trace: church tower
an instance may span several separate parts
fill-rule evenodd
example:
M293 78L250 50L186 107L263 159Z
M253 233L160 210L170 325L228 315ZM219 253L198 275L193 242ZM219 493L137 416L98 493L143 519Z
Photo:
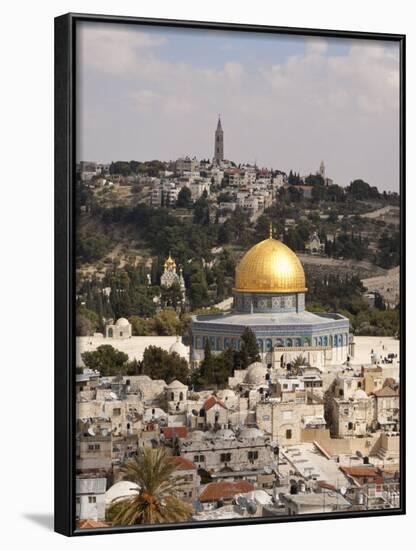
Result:
M215 133L214 159L213 160L214 163L219 164L224 160L224 133L221 125L221 121L219 116L217 127Z

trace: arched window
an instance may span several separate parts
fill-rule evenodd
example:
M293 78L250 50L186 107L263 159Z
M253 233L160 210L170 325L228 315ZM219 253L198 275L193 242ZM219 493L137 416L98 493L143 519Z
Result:
M174 394L172 391L170 395L170 400L173 401L174 401Z
M266 350L267 352L271 352L272 350L272 341L271 339L267 339L266 342Z
M328 338L329 337L325 336L323 338L323 345L326 346L328 345Z
M276 347L284 347L284 340L282 338L278 338L276 341Z
M108 337L112 338L113 336L113 330L114 329L110 328L108 330Z
M291 347L293 346L293 342L291 338L288 338L286 341L286 345L287 347Z
M183 401L184 397L183 392L180 392L179 399L181 401Z
M222 347L221 349L221 338L219 337L217 337L216 342L216 349L219 351L221 351Z
M322 346L322 336L320 336L318 340L318 345L321 346Z
M224 337L224 349L228 349L230 346L230 339L226 337L225 339Z
M302 343L301 344L301 340L300 338L296 338L294 342L294 345L297 347L301 347Z
M195 342L195 348L197 349L201 349L201 339L198 335L198 337L196 337Z
M259 347L259 351L261 354L264 350L263 347L263 340L261 339L257 339L258 349Z

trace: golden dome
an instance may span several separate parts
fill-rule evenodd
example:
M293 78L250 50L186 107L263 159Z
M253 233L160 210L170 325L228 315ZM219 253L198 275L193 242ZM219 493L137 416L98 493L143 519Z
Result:
M303 292L307 291L304 271L301 262L293 251L283 243L270 237L262 241L252 247L243 257L236 269L235 290L245 292L266 292L280 293Z
M176 263L174 259L172 258L170 253L169 252L169 256L166 260L164 265L165 269L174 268L176 268Z

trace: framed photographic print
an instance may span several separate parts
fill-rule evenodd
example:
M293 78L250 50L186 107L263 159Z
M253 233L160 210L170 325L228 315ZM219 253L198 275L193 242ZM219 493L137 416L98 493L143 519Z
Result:
M404 514L404 266L405 37L400 35L70 14L55 19L55 140L56 267L55 286L55 531L69 535Z

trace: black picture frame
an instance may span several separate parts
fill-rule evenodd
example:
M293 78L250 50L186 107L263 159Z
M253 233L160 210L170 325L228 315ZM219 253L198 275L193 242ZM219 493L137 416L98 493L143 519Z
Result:
M405 379L406 375L405 346L405 133L405 85L406 35L347 31L238 24L81 14L70 13L55 18L55 372L55 531L67 536L73 536L146 531L260 524L406 514L405 427ZM400 226L401 245L400 272L401 337L400 342L401 366L401 423L400 456L401 507L390 510L380 510L310 514L295 516L209 521L189 523L82 529L76 529L75 514L75 392L75 302L74 297L75 275L74 246L75 237L74 196L76 122L75 101L76 80L75 53L75 43L77 24L85 21L106 23L133 24L182 28L282 34L291 36L298 35L315 37L344 38L391 41L398 43L400 50Z

